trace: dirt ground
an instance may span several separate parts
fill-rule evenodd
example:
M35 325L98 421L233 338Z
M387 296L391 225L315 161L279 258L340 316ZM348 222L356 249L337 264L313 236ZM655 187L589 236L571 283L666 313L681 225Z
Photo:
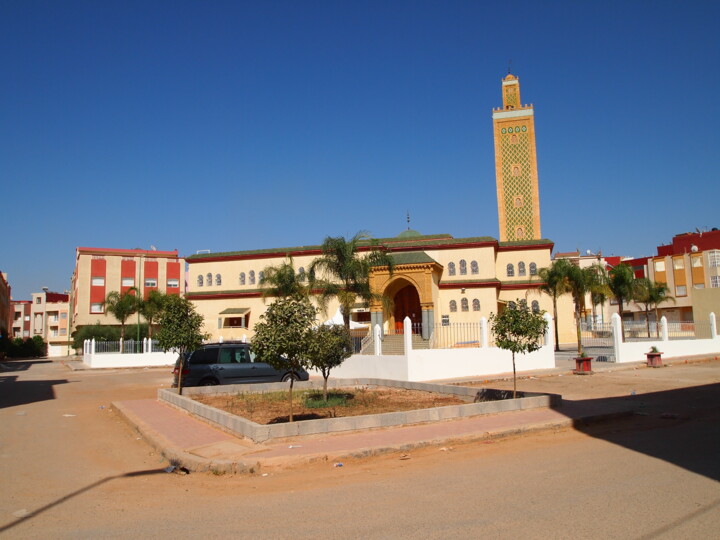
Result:
M716 383L720 382L720 361L657 369L620 370L589 376L557 376L519 379L518 390L555 392L570 400L614 398L635 399L644 413L620 421L495 440L470 443L450 442L397 454L344 460L343 468L322 460L299 469L261 475L166 474L167 462L109 406L114 400L155 399L158 388L171 385L170 369L71 372L54 362L18 362L0 376L0 469L3 487L0 497L0 536L10 538L184 538L198 535L209 538L313 538L329 534L344 538L542 537L638 537L672 523L708 525L708 530L671 529L670 538L712 537L718 526L717 510L718 398ZM495 388L512 388L512 379L479 384ZM277 519L292 509L293 521ZM602 511L588 511L588 500Z
M378 387L336 389L329 395L331 406L319 408L306 408L304 397L310 392L304 391L295 391L293 395L293 412L294 420L303 420L344 417L423 409L468 403L459 397L443 394L399 388ZM288 422L288 396L286 391L268 394L250 394L198 395L193 398L202 403L245 418L261 425ZM344 397L344 403L332 406L332 394Z

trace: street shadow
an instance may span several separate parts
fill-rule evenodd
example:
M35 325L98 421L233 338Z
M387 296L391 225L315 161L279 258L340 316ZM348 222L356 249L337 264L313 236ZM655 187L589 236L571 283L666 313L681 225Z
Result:
M53 363L49 360L28 360L26 359L22 360L4 359L0 364L0 372L5 372L26 371L32 366L36 364L40 364Z
M138 471L107 477L68 494L56 500L25 515L6 525L0 527L0 534L9 530L73 498L113 480L121 478L131 478L135 477L159 474L166 474L165 469L150 469L148 470Z
M0 409L8 407L23 405L36 402L55 399L54 385L65 384L71 382L66 379L30 381L18 381L17 375L2 375L0 378Z
M572 418L575 429L588 435L670 463L717 481L720 480L720 428L720 383L636 395L575 401L565 400L559 411ZM625 417L612 423L586 423L581 419L598 413L617 418Z

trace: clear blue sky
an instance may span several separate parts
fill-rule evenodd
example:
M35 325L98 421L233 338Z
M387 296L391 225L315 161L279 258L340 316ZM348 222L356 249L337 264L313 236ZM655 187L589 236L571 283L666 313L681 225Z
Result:
M457 237L498 235L491 109L501 105L500 83L512 58L512 71L521 78L522 101L535 104L543 236L553 240L557 251L600 249L606 254L644 256L678 233L720 225L718 213L720 156L720 3L715 1L411 2L363 1L143 1L139 2L0 0L0 172L3 226L0 270L8 273L15 299L25 299L44 285L59 291L69 288L76 246L175 249L185 256L202 249L221 251L318 244L328 235L351 235L363 229L381 238L404 231L408 209L412 227L424 234L449 233Z

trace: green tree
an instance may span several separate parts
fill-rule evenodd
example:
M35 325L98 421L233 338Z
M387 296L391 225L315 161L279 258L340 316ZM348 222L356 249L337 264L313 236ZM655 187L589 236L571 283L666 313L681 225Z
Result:
M643 305L646 318L647 337L650 337L649 313L651 309L654 309L656 320L656 332L659 337L659 321L658 306L663 303L670 301L675 302L675 298L669 295L670 291L666 283L654 282L646 277L636 280L635 301Z
M547 322L543 316L544 312L534 313L529 309L526 301L519 299L514 303L510 303L497 315L492 313L490 317L491 327L497 346L502 349L511 351L513 368L513 400L516 396L516 368L515 355L533 352L540 348L542 338L547 328Z
M352 355L353 349L352 339L349 332L345 326L341 325L331 325L323 324L313 329L310 342L310 350L309 348L311 366L321 371L324 380L323 387L323 399L327 403L327 384L331 369L339 366L348 358Z
M625 340L624 325L622 317L625 304L634 299L637 291L637 285L633 270L630 266L624 263L620 263L611 269L608 276L608 285L613 295L618 303L618 310L621 320L621 330L623 342Z
M146 320L148 327L148 334L151 339L152 336L153 325L158 322L163 311L166 295L157 290L151 290L148 295L147 299L139 301L139 312Z
M310 352L313 334L312 328L316 318L316 310L307 298L291 297L285 297L274 301L268 308L254 328L255 334L250 348L256 354L256 361L269 364L277 369L282 370L289 368L291 372L297 372L310 366ZM295 376L289 376L289 421L293 421L292 395Z
M264 300L269 297L285 298L293 296L306 297L309 295L309 288L307 284L308 278L304 272L300 274L296 273L292 256L276 267L270 266L265 268L260 283L262 290L262 296Z
M606 268L599 264L596 264L591 267L594 275L593 275L590 286L590 295L594 318L597 319L596 308L599 304L603 310L606 302L612 293L608 285L608 274Z
M104 303L105 310L116 318L121 323L120 342L120 352L123 352L125 329L125 323L130 316L138 311L139 307L140 301L137 295L139 289L132 287L127 292L121 293L114 291L109 292Z
M542 268L538 271L539 276L544 282L539 288L541 292L547 294L552 298L555 339L555 351L559 351L558 315L557 310L557 299L568 292L568 285L566 280L566 276L571 263L566 259L558 259L553 262L550 267Z
M384 251L376 240L372 240L365 232L359 232L349 240L342 237L326 237L321 247L322 255L314 260L310 265L311 289L317 288L321 290L319 300L320 305L324 310L331 298L338 298L345 327L349 330L351 309L358 299L368 302L380 301L389 309L389 299L371 290L369 279L373 267L387 266L392 274L394 267L393 259ZM368 246L368 254L360 254L360 247Z
M592 267L581 268L578 265L570 264L567 270L566 277L567 288L572 297L574 306L574 315L576 328L577 348L579 357L582 351L581 330L582 317L586 307L586 295L591 292L596 273Z
M159 320L159 330L157 334L159 346L165 351L176 350L179 354L178 393L182 395L182 374L187 354L200 347L203 341L208 335L202 332L203 322L203 317L197 313L192 303L185 298L169 294L164 301L164 308Z

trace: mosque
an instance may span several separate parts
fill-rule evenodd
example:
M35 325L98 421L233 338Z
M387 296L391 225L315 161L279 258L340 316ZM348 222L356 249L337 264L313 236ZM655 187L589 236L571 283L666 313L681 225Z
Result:
M494 137L499 228L499 239L485 236L456 238L449 234L424 235L408 229L396 237L376 239L394 259L395 267L391 275L386 267L376 269L370 277L373 290L392 299L393 310L386 313L381 303L357 304L350 315L354 325L380 324L386 333L400 328L405 317L409 317L417 334L427 340L437 325L476 322L502 310L503 306L518 299L525 299L534 311L552 311L551 297L540 293L539 269L549 266L554 243L541 236L540 207L533 106L521 103L519 78L509 73L502 81L502 107L492 110ZM214 339L252 339L254 325L268 307L259 284L265 268L280 265L290 255L298 272L305 272L315 257L321 255L320 245L216 253L201 253L187 257L187 295L205 319L205 330ZM327 319L337 313L339 306L336 302L328 306ZM368 243L361 250L371 248Z

